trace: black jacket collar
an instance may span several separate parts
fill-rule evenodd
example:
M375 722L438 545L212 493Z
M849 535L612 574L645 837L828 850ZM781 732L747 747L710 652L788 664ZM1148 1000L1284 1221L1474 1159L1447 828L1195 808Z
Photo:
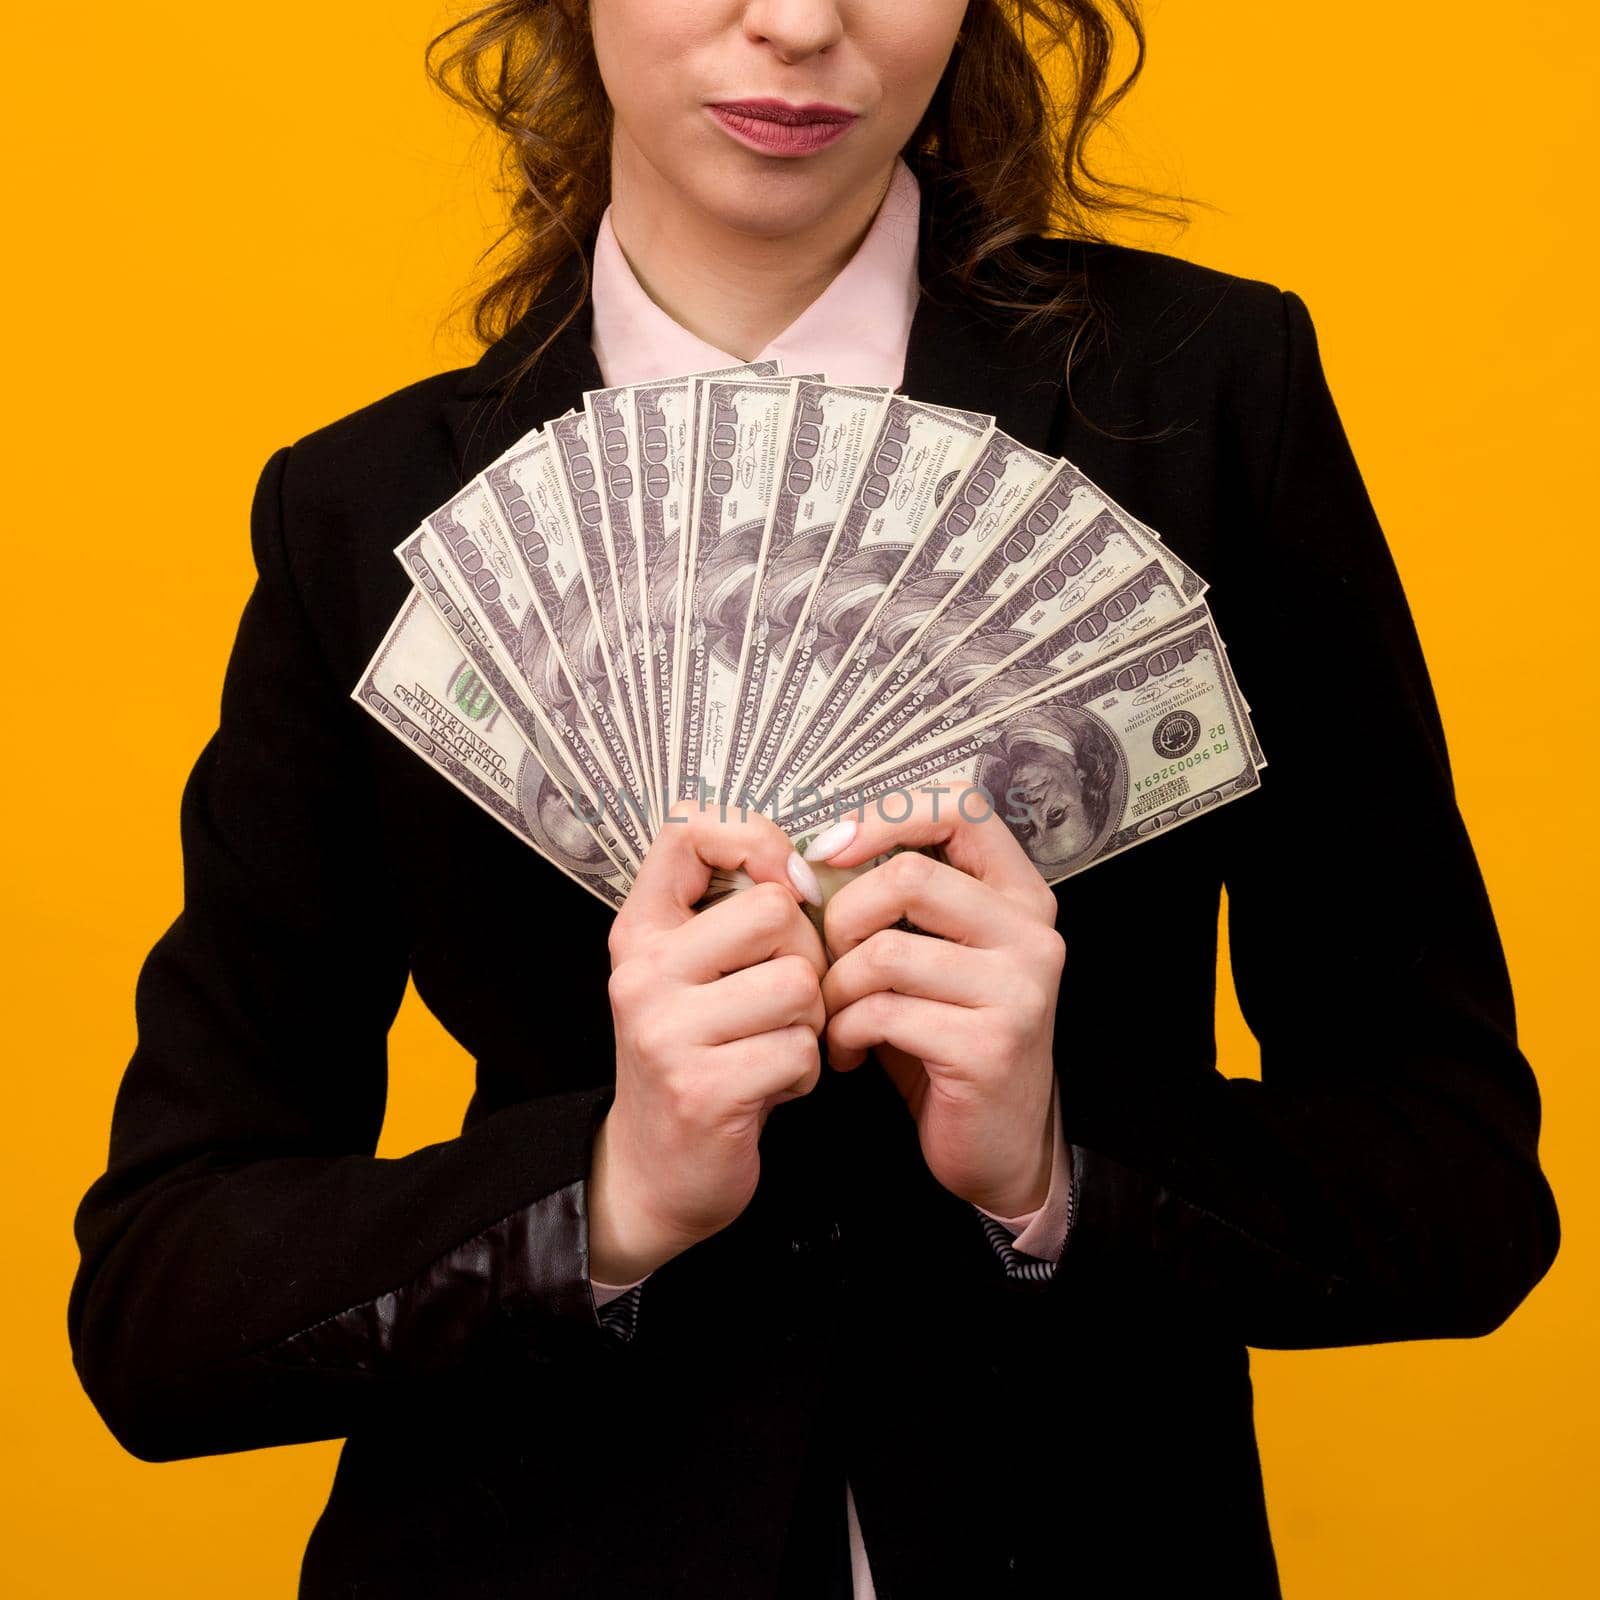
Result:
M446 409L457 471L466 482L523 435L570 408L581 408L583 391L603 386L601 374L591 348L592 303L587 291L592 260L592 241L583 254L569 256L537 304L466 372ZM1012 336L993 311L946 281L936 294L925 287L914 311L901 390L913 399L995 415L997 427L1028 446L1048 452L1064 397L1064 353L1060 339ZM527 354L559 324L582 292L581 302L535 365L519 378L514 375Z

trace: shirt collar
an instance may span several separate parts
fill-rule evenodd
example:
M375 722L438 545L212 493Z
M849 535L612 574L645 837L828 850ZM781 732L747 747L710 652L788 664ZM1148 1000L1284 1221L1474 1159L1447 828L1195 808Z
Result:
M889 189L857 251L818 297L754 358L779 360L782 373L823 372L832 384L901 386L911 325L919 294L918 257L920 186L908 164L897 155ZM739 365L740 358L709 344L674 320L644 292L612 230L609 204L601 217L593 255L591 346L606 386L632 384L694 371Z

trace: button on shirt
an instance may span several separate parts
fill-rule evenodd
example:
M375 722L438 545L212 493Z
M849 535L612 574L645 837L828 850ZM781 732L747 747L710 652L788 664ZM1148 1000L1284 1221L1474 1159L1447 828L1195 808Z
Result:
M920 186L909 166L898 156L888 190L856 252L817 298L751 360L778 359L784 373L823 372L830 383L900 387L912 321L919 294L918 257ZM600 221L593 258L591 346L606 386L618 386L742 364L743 358L717 348L680 325L651 300L638 281L614 233L609 205ZM1070 1174L1057 1094L1053 1093L1054 1155L1048 1197L1037 1211L1009 1219L975 1208L976 1221L1014 1276L1048 1276L1061 1256L1070 1223ZM609 1327L630 1331L638 1317L641 1279L627 1286L592 1281L593 1297ZM873 1600L874 1589L851 1488L846 1482L846 1509L855 1600Z

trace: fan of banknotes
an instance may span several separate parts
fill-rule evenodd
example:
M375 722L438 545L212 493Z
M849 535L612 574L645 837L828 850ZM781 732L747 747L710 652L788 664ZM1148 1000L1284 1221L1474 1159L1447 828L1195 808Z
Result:
M1265 762L1195 571L1065 459L1045 456L998 430L994 417L921 402L887 388L843 386L762 363L585 392L582 406L528 434L422 522L395 550L414 586L352 694L423 759L576 882L617 907L672 806L684 799L769 815L799 845L838 818L873 807L895 821L926 791L973 822L999 813L1048 882L1056 882L1255 788Z

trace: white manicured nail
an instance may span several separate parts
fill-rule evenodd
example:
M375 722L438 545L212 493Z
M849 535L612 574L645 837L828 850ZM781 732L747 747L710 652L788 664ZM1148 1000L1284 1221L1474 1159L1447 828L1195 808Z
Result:
M858 826L858 820L848 818L835 822L815 837L803 852L806 861L825 861L849 844L856 834Z
M791 851L787 864L788 874L794 886L811 905L819 907L824 903L820 885L815 874L797 852Z

